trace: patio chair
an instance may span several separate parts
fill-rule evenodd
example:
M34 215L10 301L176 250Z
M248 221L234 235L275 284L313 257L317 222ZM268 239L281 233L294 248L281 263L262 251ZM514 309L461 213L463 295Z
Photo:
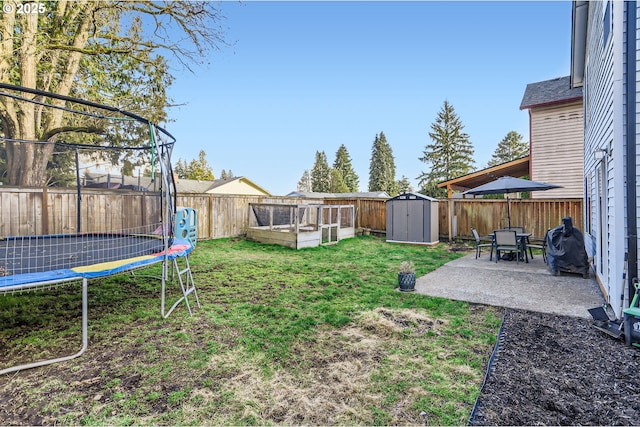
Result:
M550 231L550 229L548 229L545 234L543 239L542 244L537 243L533 243L527 242L526 247L529 249L531 257L533 260L533 256L531 252L532 248L539 249L543 252L542 253L543 259L546 265L547 259L546 261L547 247L547 238Z
M512 227L506 229L512 230L516 230L517 233L524 234L525 232L525 227L519 226L510 226ZM527 245L531 242L530 241L529 237L525 237L523 242L521 242L522 244ZM533 260L532 249L529 249L529 254Z
M520 245L517 238L517 234L516 230L494 230L494 242L496 254L496 264L501 257L501 252L505 252L516 253L516 260L519 264L519 260L522 254L522 245Z
M476 229L472 227L471 230L473 236L475 240L476 246L476 255L475 257L477 260L481 253L481 249L484 247L489 247L490 249L490 260L492 260L493 250L493 241L489 243L482 243L482 241Z

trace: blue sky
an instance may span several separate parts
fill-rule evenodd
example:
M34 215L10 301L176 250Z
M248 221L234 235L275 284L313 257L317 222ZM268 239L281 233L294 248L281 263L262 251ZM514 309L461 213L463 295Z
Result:
M221 2L227 41L232 45L210 54L208 66L194 67L194 73L179 71L169 92L175 103L186 104L172 109L167 129L177 138L173 159L195 160L202 149L217 178L223 168L246 177L278 196L294 191L305 169L312 169L316 151L325 151L330 166L340 145L345 144L360 180L360 191L367 191L371 149L376 133L384 132L394 153L397 177L407 176L417 191L417 178L428 166L419 160L426 145L431 142L427 133L446 99L453 105L474 145L476 168L485 167L500 140L513 129L529 140L528 112L518 109L527 84L570 75L571 2L533 2L432 2L333 1L321 2L248 2Z

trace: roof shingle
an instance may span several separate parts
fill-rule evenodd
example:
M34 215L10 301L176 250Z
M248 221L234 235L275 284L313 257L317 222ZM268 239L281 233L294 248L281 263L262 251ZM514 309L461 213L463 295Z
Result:
M571 88L570 83L570 76L558 78L535 83L531 83L527 85L520 107L520 110L547 105L573 101L581 99L583 95L582 87L575 88Z

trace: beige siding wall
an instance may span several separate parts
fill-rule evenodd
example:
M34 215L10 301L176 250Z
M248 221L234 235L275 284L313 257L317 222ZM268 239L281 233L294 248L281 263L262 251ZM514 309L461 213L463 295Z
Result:
M537 181L560 185L564 188L540 192L531 192L531 198L583 198L583 181L584 177L583 156L584 148L583 114L582 101L572 103L555 106L537 108L531 109L531 150L530 157L531 179Z
M266 196L266 194L255 187L246 183L240 179L241 180L232 181L216 188L211 191L212 194L218 194L241 195L249 195Z

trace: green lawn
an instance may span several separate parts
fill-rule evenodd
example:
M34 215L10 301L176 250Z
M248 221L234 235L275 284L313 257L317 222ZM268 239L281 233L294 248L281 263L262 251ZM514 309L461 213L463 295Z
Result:
M313 425L466 424L480 387L502 314L498 309L397 291L397 272L401 261L413 261L420 276L457 257L445 244L434 247L389 244L376 237L362 236L329 246L298 250L232 239L199 242L190 259L202 307L195 309L192 318L182 306L164 321L160 316L159 282L146 275L159 273L158 267L89 283L89 349L82 357L66 362L0 377L0 424L61 424L116 425L147 424L198 425L247 425L302 424ZM79 285L70 285L55 290L0 297L0 367L53 352L66 352L79 346Z

